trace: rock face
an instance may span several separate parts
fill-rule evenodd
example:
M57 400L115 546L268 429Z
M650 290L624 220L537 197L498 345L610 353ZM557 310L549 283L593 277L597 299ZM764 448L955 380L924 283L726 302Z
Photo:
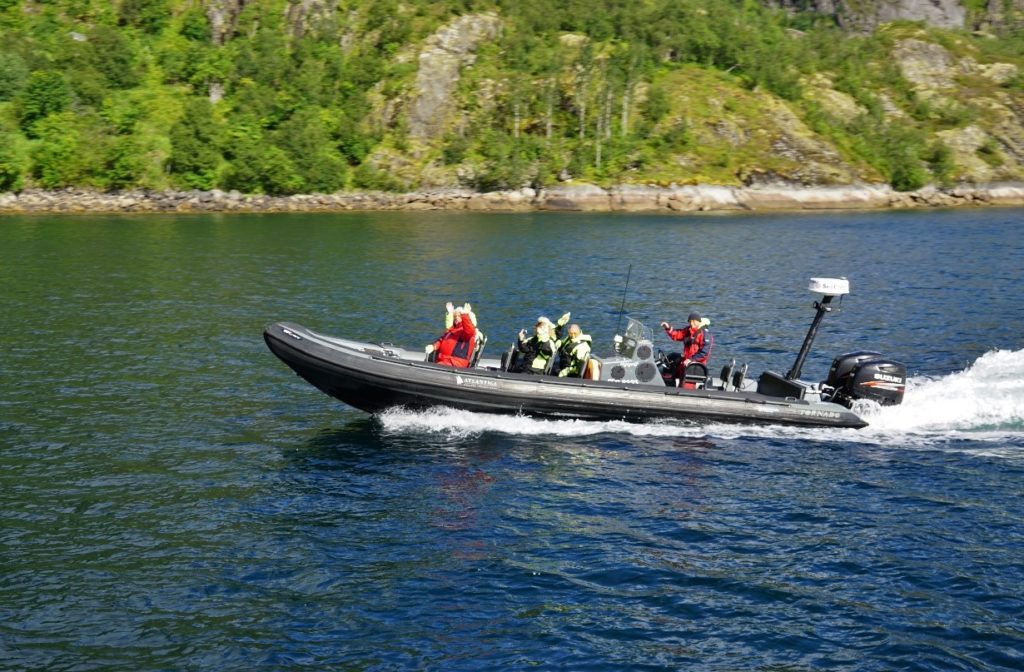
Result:
M835 16L839 24L849 30L869 32L880 24L897 20L921 21L941 28L963 28L965 23L966 12L962 3L957 0L777 0L776 5L795 11L808 11Z
M904 77L922 94L929 97L953 88L955 81L954 60L948 51L940 45L916 39L906 39L897 42L893 54Z
M426 41L426 45L419 55L419 67L416 80L414 96L409 109L409 131L411 136L418 138L432 138L442 134L447 113L451 107L451 97L459 80L460 70L474 60L476 47L484 40L494 38L500 29L500 19L494 14L463 15L440 29Z
M248 0L209 0L206 9L206 14L211 26L211 37L214 45L223 45L234 30L239 15ZM220 102L224 96L224 86L222 82L215 80L211 80L208 85L208 99L213 104Z
M819 73L803 80L805 97L815 101L827 112L838 119L848 120L868 112L849 95L834 89L832 81L823 74Z
M1006 90L997 89L988 96L972 98L970 103L986 121L985 127L972 123L961 127L940 131L935 135L952 152L956 168L953 180L971 183L985 183L1020 179L1024 162L1024 113L1016 99ZM980 63L970 56L956 57L941 45L914 38L906 38L895 42L893 54L896 65L921 99L942 105L956 102L961 78L981 79L1002 87L1019 75L1017 66L1009 63Z
M967 12L959 0L889 0L878 3L878 8L875 16L877 22L882 23L899 20L923 21L931 25L944 28L963 28ZM865 4L871 3L847 3L848 5Z
M293 0L285 9L286 19L291 27L293 36L299 39L319 23L326 22L336 11L336 0Z
M789 159L798 167L790 172L790 179L806 184L847 184L855 181L856 176L833 148L813 134L792 110L780 100L772 97L766 97L763 102L765 110L772 120L775 136L770 144L775 155Z
M239 14L246 3L246 0L208 0L206 12L212 31L213 44L222 45L233 31Z
M989 135L982 129L975 125L970 125L964 128L952 129L938 132L937 136L953 154L956 164L964 174L990 181L995 177L994 169L979 157L979 151L991 140ZM954 179L961 179L962 175L955 175Z
M1024 27L1024 0L987 0L987 5L979 27L987 29L1014 31Z

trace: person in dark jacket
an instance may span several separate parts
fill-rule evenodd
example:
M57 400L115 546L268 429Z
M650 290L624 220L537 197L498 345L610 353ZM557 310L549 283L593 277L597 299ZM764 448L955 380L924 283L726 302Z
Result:
M466 311L464 307L453 307L450 302L447 306L451 320L451 324L439 339L425 349L428 356L436 352L434 361L438 364L460 368L468 368L475 348L477 331L471 312Z
M688 317L688 326L680 329L674 329L666 322L662 322L661 326L673 341L683 341L683 352L675 376L679 381L684 378L686 367L693 363L699 363L706 367L713 343L713 336L707 328L711 321L703 317L697 312L691 312Z
M537 321L533 335L527 337L525 329L520 331L516 346L517 354L513 372L544 374L549 360L555 353L555 341L554 326L548 318L541 316Z

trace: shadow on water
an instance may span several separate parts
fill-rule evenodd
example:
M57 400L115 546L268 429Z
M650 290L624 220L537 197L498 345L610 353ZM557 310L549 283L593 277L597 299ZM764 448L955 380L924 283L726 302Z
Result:
M282 452L288 468L304 472L323 472L342 471L350 474L397 473L426 466L433 468L468 465L491 462L512 451L522 443L514 437L507 437L488 432L462 433L407 431L389 430L376 415L356 418L340 426L324 428L303 443Z
M316 463L337 464L353 462L359 463L371 457L388 454L382 444L373 418L369 416L352 420L341 426L322 429L300 447L285 452L292 461L298 460Z

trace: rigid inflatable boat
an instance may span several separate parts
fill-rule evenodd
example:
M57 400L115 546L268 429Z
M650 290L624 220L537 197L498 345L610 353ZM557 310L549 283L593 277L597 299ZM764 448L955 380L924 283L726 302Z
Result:
M304 379L327 394L355 408L372 413L398 406L414 409L443 406L477 412L518 414L596 420L630 420L669 419L701 423L716 422L859 428L868 423L852 410L855 400L866 399L882 405L900 404L905 390L906 367L875 352L859 351L835 357L825 382L800 381L800 371L824 315L833 310L832 299L850 292L847 279L812 278L809 289L824 296L814 304L817 311L794 365L785 375L767 370L754 379L747 376L746 365L725 364L718 376L711 376L702 365L690 365L681 380L673 379L674 366L664 354L655 350L652 330L637 320L629 319L625 330L615 336L610 356L593 358L582 369L582 379L508 372L511 349L498 359L482 358L486 338L478 345L470 368L453 368L432 363L421 349L409 350L386 343L375 344L325 335L294 323L280 322L265 328L264 338L271 351Z

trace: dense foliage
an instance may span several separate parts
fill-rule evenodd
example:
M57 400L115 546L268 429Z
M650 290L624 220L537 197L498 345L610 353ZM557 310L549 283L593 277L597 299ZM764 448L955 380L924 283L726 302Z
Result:
M0 0L0 190L45 187L236 189L243 192L277 194L362 189L402 190L443 183L489 190L543 185L567 176L601 183L739 181L754 173L799 174L799 161L753 140L778 122L764 111L769 98L793 111L807 132L837 151L837 160L856 168L855 176L887 180L900 190L952 178L951 154L935 133L974 122L980 113L967 101L922 100L891 63L892 33L843 35L828 16L782 13L753 0L447 0L443 1L345 0L337 2L154 0ZM459 16L496 14L502 26L496 37L480 43L458 79L442 130L431 136L411 133L409 108L416 95L417 55L433 33ZM842 119L805 94L818 72L858 104L859 113ZM981 53L1015 62L1024 51L1024 39L1008 33L996 39L963 34L955 38ZM704 129L729 120L741 141L712 142ZM999 148L991 143L978 154L992 166L1001 161ZM898 106L905 114L887 114L884 103Z

